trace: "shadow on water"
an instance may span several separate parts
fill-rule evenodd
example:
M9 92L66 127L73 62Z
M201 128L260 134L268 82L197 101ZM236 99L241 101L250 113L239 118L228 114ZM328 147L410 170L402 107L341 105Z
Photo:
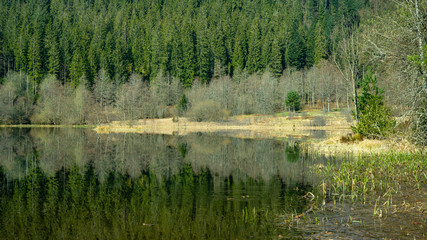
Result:
M43 238L121 239L125 238L168 239L237 239L247 238L266 239L281 236L297 237L302 235L297 230L278 228L278 216L285 213L302 213L307 207L307 202L302 196L318 182L308 169L314 164L324 163L324 159L313 159L301 153L296 141L239 139L215 135L198 134L182 137L155 135L121 134L99 135L90 130L82 129L0 129L0 233L4 239Z

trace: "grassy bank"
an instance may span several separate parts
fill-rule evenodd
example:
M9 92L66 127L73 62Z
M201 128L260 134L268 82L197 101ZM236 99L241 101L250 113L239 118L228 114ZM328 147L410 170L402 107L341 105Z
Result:
M350 155L359 155L361 154L365 156L378 155L386 155L391 152L400 153L407 153L422 152L423 149L415 145L404 139L396 140L398 139L365 139L362 141L358 141L348 142L342 141L343 136L332 136L325 140L321 141L313 142L310 147L312 151L326 156L335 157L342 157Z

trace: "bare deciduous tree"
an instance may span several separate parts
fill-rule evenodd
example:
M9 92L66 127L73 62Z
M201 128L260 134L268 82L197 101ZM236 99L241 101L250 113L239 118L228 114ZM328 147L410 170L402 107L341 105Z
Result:
M98 123L106 121L109 122L109 116L111 112L115 97L116 86L114 84L110 79L106 70L101 69L98 74L95 80L94 93L95 99L99 106L98 114Z
M347 85L347 93L351 87L354 101L354 113L357 122L359 119L359 114L357 100L357 80L359 76L359 52L360 52L358 43L360 41L357 33L357 29L354 29L352 33L349 33L347 38L341 41L338 47L337 52L333 57L334 62L345 80ZM347 98L347 106L349 109L348 96Z
M376 18L362 26L363 30L361 31L362 61L367 64L374 66L377 71L381 85L387 86L386 97L387 102L391 103L395 113L401 116L397 122L404 122L410 119L414 129L414 136L417 142L425 145L427 137L427 130L422 120L425 119L427 91L426 64L427 36L427 2L418 0L394 0L395 8L398 10L387 14L377 16Z

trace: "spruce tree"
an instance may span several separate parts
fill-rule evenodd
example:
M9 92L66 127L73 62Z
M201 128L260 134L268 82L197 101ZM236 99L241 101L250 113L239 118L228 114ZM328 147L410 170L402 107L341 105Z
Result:
M203 83L204 82L208 82L212 76L212 72L213 64L212 55L207 36L207 32L205 30L203 33L199 34L199 44L198 42L199 50L199 55L198 59L199 63L198 65L199 71L199 76Z
M29 43L28 58L28 66L29 74L30 76L33 81L35 88L40 82L42 78L42 71L41 66L42 68L41 60L40 45L39 40L39 36L37 32L35 32L32 36Z
M304 67L306 63L306 48L303 37L301 36L298 23L294 21L292 30L289 43L287 54L287 61L290 67L291 66L296 67L298 70L304 68Z
M151 67L150 74L151 78L153 78L157 75L160 70L161 62L161 51L162 53L161 44L162 41L159 29L154 29L156 30L152 31L151 47L150 52L151 52L150 69Z
M220 61L218 62L224 66L226 66L228 63L228 59L226 45L224 33L221 26L219 29L217 30L215 39L214 43L214 47L215 61Z
M94 79L98 71L99 67L99 46L96 40L96 38L92 38L92 40L88 50L88 74L87 78L88 82L87 81L88 86L92 87L94 83Z
M193 81L195 77L195 65L196 61L195 46L194 42L195 40L194 32L193 30L186 27L186 30L184 31L182 43L183 57L183 76L182 80L186 88L187 87L191 87Z
M319 63L320 60L327 57L326 56L327 52L326 41L325 31L322 23L320 21L316 23L315 37L315 41L314 56L314 60L316 64Z
M315 61L315 40L316 42L315 28L316 24L312 24L308 32L307 40L306 45L306 63L307 67L311 67L314 65Z
M45 41L45 45L47 46L48 68L48 73L53 75L58 76L59 72L60 63L59 52L59 48L58 43L56 38L56 34L57 30L52 28L54 27L50 24L47 29L47 35Z
M17 41L15 42L16 48L15 46L16 51L15 56L15 62L16 68L17 70L27 72L28 66L28 61L27 56L29 44L28 42L29 40L28 26L25 26L25 21L20 30Z
M239 29L235 37L235 41L233 53L232 58L232 64L234 71L239 70L237 71L242 71L245 69L246 63L246 53L247 55L246 39L245 34L243 29L240 30Z
M360 80L361 93L358 97L359 120L354 128L352 127L353 131L367 137L376 138L381 138L386 136L392 132L395 126L395 121L391 115L391 109L384 105L384 90L379 88L377 84L377 77L369 70L361 81Z
M70 76L72 84L76 87L78 86L80 82L80 78L84 75L85 69L83 58L80 53L80 51L75 51L72 60L70 67Z
M266 33L264 37L262 39L261 60L260 68L263 69L265 69L269 67L271 63L272 58L271 53L272 55L272 37L270 33Z
M253 27L251 31L250 38L248 55L247 62L247 69L249 74L254 73L255 73L261 70L262 65L261 44L261 33L257 22Z
M277 39L275 38L272 43L271 55L271 59L269 67L270 67L270 70L275 77L280 77L282 73L282 56L280 47Z

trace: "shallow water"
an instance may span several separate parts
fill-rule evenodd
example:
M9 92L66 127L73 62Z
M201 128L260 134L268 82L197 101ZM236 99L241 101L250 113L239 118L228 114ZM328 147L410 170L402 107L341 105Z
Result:
M300 152L298 142L292 139L241 139L218 135L196 134L182 137L161 135L123 134L100 135L88 129L0 129L0 235L5 239L58 239L121 239L125 238L146 239L242 239L246 238L265 239L281 236L290 238L302 236L301 232L295 229L287 229L279 226L280 216L287 213L301 213L307 209L307 200L302 197L316 185L318 180L308 170L314 164L325 164L325 159L314 159Z

